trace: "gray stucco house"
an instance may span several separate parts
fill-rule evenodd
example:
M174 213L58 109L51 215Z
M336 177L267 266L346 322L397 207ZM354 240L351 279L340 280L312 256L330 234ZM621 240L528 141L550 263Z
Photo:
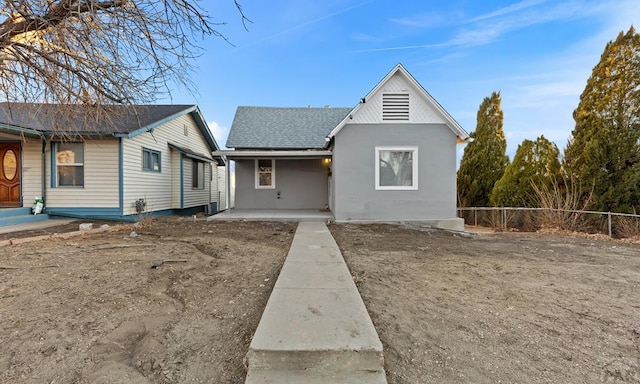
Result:
M443 228L463 229L463 220L456 218L456 145L468 141L469 135L415 79L402 65L398 64L353 108L296 108L238 107L226 145L234 150L214 152L235 162L235 209L330 209L336 221L424 221Z

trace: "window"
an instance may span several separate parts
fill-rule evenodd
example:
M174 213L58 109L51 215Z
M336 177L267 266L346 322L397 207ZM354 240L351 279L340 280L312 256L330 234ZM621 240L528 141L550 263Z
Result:
M375 154L376 157L375 190L418 190L418 147L375 147Z
M199 161L195 160L192 160L192 189L204 189L204 162Z
M275 170L274 165L275 161L272 159L256 159L255 162L255 188L262 189L275 188Z
M161 172L161 152L145 148L143 148L142 155L142 167L143 171L156 172Z
M409 121L409 93L385 93L383 96L383 120L388 121Z
M84 187L84 147L83 143L54 143L55 153L55 165L57 181L57 186L64 187Z

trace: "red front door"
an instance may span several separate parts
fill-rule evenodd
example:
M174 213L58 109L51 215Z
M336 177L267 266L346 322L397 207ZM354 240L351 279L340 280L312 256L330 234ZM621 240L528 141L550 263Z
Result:
M20 182L20 143L0 143L0 207L9 207L20 206L21 187Z

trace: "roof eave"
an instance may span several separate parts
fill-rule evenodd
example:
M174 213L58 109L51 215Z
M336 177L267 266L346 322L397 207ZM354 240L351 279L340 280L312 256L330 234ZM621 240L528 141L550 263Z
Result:
M33 129L25 128L11 125L3 123L0 123L0 131L4 131L15 132L32 136L44 137L45 135L40 131Z

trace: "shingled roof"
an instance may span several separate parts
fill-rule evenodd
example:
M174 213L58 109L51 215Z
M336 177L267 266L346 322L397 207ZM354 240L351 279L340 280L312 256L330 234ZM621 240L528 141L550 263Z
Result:
M350 112L353 108L285 108L241 106L237 109L226 145L228 148L243 149L322 149L327 136Z
M112 136L120 134L128 134L163 121L177 114L195 109L195 105L134 105L130 106L118 105L103 106L98 115L91 114L88 106L78 105L72 105L27 103L5 103L0 103L0 125L26 129L46 135L51 134L93 136ZM69 114L69 108L73 108L74 114Z

